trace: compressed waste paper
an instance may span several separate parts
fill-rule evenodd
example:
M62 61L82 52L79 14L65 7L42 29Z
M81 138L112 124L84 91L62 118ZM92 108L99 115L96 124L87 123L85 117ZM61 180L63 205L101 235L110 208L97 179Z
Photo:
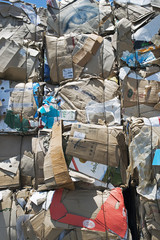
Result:
M159 239L159 207L160 191L159 168L160 116L160 91L159 87L160 77L160 70L159 1L155 0L114 0L48 0L45 8L37 8L35 5L16 0L0 1L0 156L0 227L3 239L13 239L24 240L29 239L82 240L101 239L132 240L148 240Z
M72 32L85 33L89 33L98 32L102 33L105 32L106 28L111 28L113 31L112 17L111 12L111 8L110 4L104 1L92 1L88 0L68 1L54 1L47 0L48 6L48 17L47 21L48 27L48 31L53 33L56 35L60 36L64 34Z
M50 77L53 84L65 82L68 80L75 80L81 77L85 74L95 75L103 78L107 78L110 74L115 58L112 46L110 41L95 34L80 34L82 35L69 34L59 38L51 36L46 36L46 46L48 63L50 68ZM94 74L92 74L93 68L94 70Z

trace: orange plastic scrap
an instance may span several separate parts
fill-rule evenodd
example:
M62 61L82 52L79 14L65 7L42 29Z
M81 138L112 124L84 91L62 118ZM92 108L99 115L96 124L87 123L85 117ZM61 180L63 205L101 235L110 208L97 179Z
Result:
M137 50L139 51L137 52L145 53L151 51L155 49L159 49L160 47L160 46L150 46L150 47Z

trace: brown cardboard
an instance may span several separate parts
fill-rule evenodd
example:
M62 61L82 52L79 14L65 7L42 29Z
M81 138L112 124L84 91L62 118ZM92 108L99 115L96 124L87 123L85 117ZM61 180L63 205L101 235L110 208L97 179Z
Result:
M158 93L159 91L160 93L160 83L156 81L152 81L136 79L128 77L126 77L123 82L123 107L129 107L141 104L157 104L159 100Z
M53 131L50 129L44 129L38 132L38 137L32 139L32 148L34 153L35 165L35 181L36 187L37 189L38 185L44 184L44 173L43 169L44 165L44 159L49 147L51 132Z
M90 52L85 51L85 50L84 48L86 47L82 48L73 56L73 62L76 64L82 66L80 67L84 67L89 60L91 59L92 55Z
M80 77L82 77L86 74L93 74L93 68L94 70L94 75L104 77L102 78L107 78L110 73L115 59L114 54L111 43L107 39L103 39L103 38L95 34L84 34L80 35L74 34L70 34L59 38L51 36L46 36L46 47L48 63L50 68L50 77L53 84L61 83L67 81L76 80Z
M8 67L3 73L0 73L0 78L3 79L12 79L14 81L19 81L17 82L24 81L26 80L26 69L24 68Z
M103 38L99 36L97 36L93 34L91 34L91 36L87 38L85 42L84 41L84 46L75 54L74 54L73 58L73 62L76 64L81 65L79 66L84 67L87 63L92 57L92 54L95 55L98 49L103 41Z
M49 149L46 156L45 155L44 166L44 178L46 186L50 189L57 188L67 188L73 190L74 190L74 185L69 175L63 151L62 144L62 122L57 122L53 125L52 132L52 136L50 142Z
M1 147L0 156L0 162L2 162L12 157L23 157L23 153L26 151L32 151L31 145L31 141L32 137L28 136L23 137L19 136L9 136L5 135L7 136L0 136ZM6 172L2 170L0 170L0 187L1 189L8 188L18 188L20 185L20 175L19 168L15 176L13 177L12 177Z
M76 229L74 230L73 230L66 235L63 239L64 240L71 240L69 239L74 240L98 240L96 239L101 240L114 240L119 239L119 237L111 233L105 232L107 233L93 231L83 230Z
M51 221L50 216L48 218L49 211L47 211L47 212L43 210L35 216L30 220L26 221L23 225L23 229L25 237L31 240L40 239L52 240L56 240L57 238L63 230L64 229L56 228L55 228Z
M37 217L33 217L31 221L32 221L33 224L31 226L30 221L31 220L29 220L24 223L26 227L23 227L23 231L25 236L27 236L28 239L32 240L37 239L35 240L41 239L41 238L43 235L43 224L45 213L45 211L41 211L38 215L38 219ZM36 231L36 235L35 233ZM40 239L39 237L40 235Z
M1 56L0 63L0 77L7 80L8 79L13 81L17 81L26 82L32 73L35 68L38 59L39 51L30 48L20 47L16 42L8 40L4 38L0 38L0 52Z
M113 36L113 44L117 52L118 59L119 61L122 55L124 50L125 52L127 49L130 53L133 49L133 44L131 40L131 23L128 19L124 18L121 19L121 20L116 23L117 31Z
M88 124L73 124L71 130L70 136L68 142L67 148L66 150L66 154L86 160L104 164L115 167L118 167L120 162L120 150L116 137L122 130L120 127L110 127ZM78 133L80 135L84 135L84 137L77 137L74 135Z
M94 44L91 51L92 51L92 54L95 55L98 49L103 41L103 38L102 37L95 34L91 34L90 37L90 39L94 40ZM90 40L89 43L90 45Z
M89 231L89 230L74 228L75 229L70 229L68 228L70 227L65 224L61 223L59 227L56 227L56 222L52 220L51 220L49 211L46 212L42 211L34 217L24 223L23 228L25 235L26 238L27 236L30 240L34 240L38 238L37 237L40 239L48 240L57 240L61 233L69 231L68 232L66 236L64 236L63 240L106 240L106 236L108 240L117 240L120 238L114 234L107 232Z
M123 108L122 111L123 115L125 118L126 120L126 117L133 117L131 116L138 117L147 117L145 118L155 117L160 115L160 112L158 106L159 108L159 104L150 104L148 105L144 104L140 104L138 105L137 105L129 107Z
M35 155L34 154L35 158L35 179L36 187L40 184L44 184L44 175L43 171L44 159L45 155L41 147L40 143L40 139L38 138L34 138L32 142L33 146L33 151Z
M76 110L77 112L76 120L85 123L87 122L86 113L85 107L90 103L88 102L94 101L98 103L102 103L111 99L118 95L118 89L119 87L117 83L113 81L106 80L104 81L99 78L87 77L89 78L80 79L76 83L75 81L70 83L65 84L63 87L59 88L58 92L58 96L59 96L64 100L61 105L61 109L69 109Z
M0 227L1 239L11 239L15 240L17 239L16 232L16 210L15 201L10 197L12 197L12 193L10 190L6 190L2 192L3 199L0 203Z
M113 239L118 240L119 236L115 235L115 234L108 231L107 232L97 231L81 228L61 222L52 220L49 209L48 211L42 211L32 218L23 224L23 228L25 233L25 237L30 239L34 239L55 240L59 237L61 233L65 232L63 239L64 240L95 240L99 239L100 240L108 239L109 240ZM90 218L92 217L96 217L100 209L102 204L107 200L110 194L107 190L103 193L99 191L93 190L77 190L75 191L64 191L61 201L64 206L67 206L67 211L81 216L85 216ZM123 200L118 199L122 205ZM75 200L79 202L79 204L75 204ZM88 209L88 205L90 206ZM113 219L114 222L114 216Z
M19 188L20 183L19 182L20 175L19 174L19 170L18 170L16 175L13 177L10 176L1 170L0 171L0 189L11 188Z
M33 130L34 131L38 125L38 123L37 119L34 119L35 114L37 110L37 106L35 100L33 92L33 84L32 82L24 83L18 83L14 81L5 80L1 80L0 83L0 93L1 97L0 98L2 101L2 106L0 114L1 119L0 124L0 131L5 132L12 132ZM38 99L40 100L40 91L38 91L37 94Z
M106 236L110 236L112 238L107 238L107 239L118 239L118 236L113 235L115 234L110 233L91 231L83 229L74 228L69 226L69 225L61 223L57 224L57 223L58 222L50 220L50 215L49 211L45 212L43 211L37 215L30 220L26 222L25 222L23 227L25 232L25 236L30 238L28 239L38 239L35 237L39 237L37 238L41 240L43 235L43 239L54 240L55 240L59 237L61 233L65 231L68 234L62 239L69 240L67 239L76 240L85 240L98 239L102 240L106 239L106 238Z

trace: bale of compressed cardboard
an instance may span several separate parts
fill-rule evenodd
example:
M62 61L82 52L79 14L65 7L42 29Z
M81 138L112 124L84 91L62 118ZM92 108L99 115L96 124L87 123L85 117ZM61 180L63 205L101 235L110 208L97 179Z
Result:
M31 48L27 48L23 46L18 45L16 42L2 38L0 40L0 52L1 56L0 63L0 78L3 79L8 79L13 81L26 82L27 79L28 81L29 75L30 77L37 67L39 54L39 51Z
M16 132L20 131L25 132L29 131L34 130L38 127L38 122L35 116L36 114L38 101L40 100L40 86L39 84L36 88L37 93L34 92L34 83L30 82L26 83L18 83L13 81L5 80L0 80L0 95L1 93L0 99L2 103L0 107L0 131L3 132ZM35 99L35 94L37 95L36 98L38 99Z
M21 136L17 136L1 135L0 138L0 143L1 141L0 148L1 148L0 155L0 187L1 189L8 188L19 188L21 184L20 179L20 170L22 174L22 175L26 176L30 175L30 176L34 177L34 169L32 169L33 165L33 160L32 158L26 159L29 161L27 166L25 163L25 151L32 152L32 136L27 136L23 137ZM22 160L22 164L21 166L21 162Z
M105 190L103 193L99 191L93 190L85 190L67 191L62 189L60 190L56 190L53 196L52 202L50 207L50 211L42 211L37 215L28 221L24 223L23 227L26 237L32 239L36 237L41 239L43 233L44 239L55 239L60 236L64 239L85 239L83 240L90 239L119 239L119 237L127 239L128 226L127 225L127 215L124 203L122 192L120 188L115 188L114 190L110 191Z
M65 82L69 80L75 80L81 77L85 74L95 75L103 78L107 78L110 74L115 58L112 46L110 41L101 37L101 36L94 34L84 34L82 35L70 34L59 38L51 36L46 36L46 46L48 63L50 68L50 77L53 84L61 83Z
M160 229L160 224L159 226L160 220L160 215L159 211L160 205L160 200L158 200L152 201L142 197L140 197L140 215L141 223L140 227L142 228L142 232L145 239L150 240L157 240L159 239Z
M112 13L111 7L109 3L104 1L99 1L81 0L73 1L71 0L67 1L47 0L48 8L48 20L47 18L48 31L56 35L61 36L67 33L73 32L84 33L90 33L94 32L105 33L108 27L110 32L114 30Z
M95 77L89 76L90 77L80 79L77 81L67 83L63 86L59 88L57 94L57 98L61 100L60 108L63 110L77 110L76 120L85 123L89 121L93 122L98 123L98 119L101 119L107 123L116 121L115 116L112 112L114 109L114 105L118 104L117 110L118 108L120 111L120 104L118 100L119 92L119 85L115 81L105 80L100 79ZM93 109L93 111L89 111L90 104L98 104L97 109ZM101 108L101 110L98 109ZM108 110L107 108L108 105ZM109 113L110 110L110 115Z
M72 125L72 126L70 135L66 151L67 154L86 160L104 164L109 165L114 167L118 167L119 166L120 158L120 148L119 148L116 136L117 136L119 132L122 132L122 128L114 126L113 127L99 126L101 125L85 124L76 123Z
M128 163L127 148L125 144L123 132L121 127L115 126L108 127L99 125L87 124L76 123L72 125L72 126L66 150L66 154L87 161L98 163L109 166L115 168L120 168L121 176L124 184L126 181L126 170Z
M159 155L159 143L160 135L159 118L157 117L156 119L152 118L148 119L144 118L132 118L129 124L129 155L130 163L127 169L127 181L129 182L130 176L137 185L136 191L137 189L138 194L150 200L155 200L157 197L157 192L159 188L157 185L157 180L156 180L159 169L155 166L159 167L159 162L157 158ZM156 122L157 126L154 126Z

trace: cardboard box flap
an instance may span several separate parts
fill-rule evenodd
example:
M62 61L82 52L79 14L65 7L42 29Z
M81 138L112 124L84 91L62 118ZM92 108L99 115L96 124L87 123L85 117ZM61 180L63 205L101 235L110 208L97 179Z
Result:
M51 184L53 188L56 187L64 187L72 190L74 189L74 185L69 175L69 174L66 163L62 147L62 122L57 122L53 125L52 132L52 137L51 137L49 149L46 156L45 155L44 166L44 178L46 183L52 179L52 183L53 182L53 178L55 183L56 184Z
M80 48L78 52L76 52L73 56L73 62L76 64L81 65L79 66L84 67L92 57L92 55L95 55L98 49L103 41L103 38L97 35L91 34L91 36L90 36L84 41L84 45Z
M26 68L9 67L2 73L0 73L0 78L3 79L7 80L10 79L13 81L22 82L26 81L27 77L27 72Z
M7 175L14 177L16 174L17 173L20 162L20 156L14 156L16 157L12 157L8 159L6 159L0 162L0 169L6 172Z

